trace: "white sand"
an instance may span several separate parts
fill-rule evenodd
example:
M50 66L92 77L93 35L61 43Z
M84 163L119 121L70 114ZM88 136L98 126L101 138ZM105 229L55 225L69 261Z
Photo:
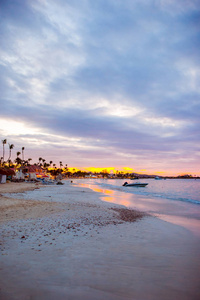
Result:
M127 299L142 300L170 299L193 300L199 299L200 293L200 240L185 229L171 224L153 217L146 217L134 223L123 222L117 218L118 213L109 209L115 205L98 200L98 194L87 189L68 186L65 203L59 203L52 201L19 200L0 197L1 216L0 214L1 232L0 300L52 300L57 299L84 300L123 300ZM8 187L8 185L0 185L0 193L9 192L12 184ZM16 185L18 190L25 188L24 184ZM30 188L34 188L32 183Z

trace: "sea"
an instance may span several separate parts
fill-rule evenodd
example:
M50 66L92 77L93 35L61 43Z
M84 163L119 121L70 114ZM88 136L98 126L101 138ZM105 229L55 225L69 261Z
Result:
M160 180L150 179L130 180L118 179L86 179L82 180L75 180L74 183L80 186L83 186L91 189L94 191L101 193L101 200L123 205L129 208L140 210L151 214L163 220L183 227L188 230L193 234L200 236L200 179L162 179ZM144 183L148 183L148 185L144 187L122 186L125 181L129 183L139 182Z
M121 179L87 179L89 180L84 179L84 184L88 185L89 187L93 189L97 187L101 188L103 190L109 190L122 192L126 193L130 193L136 195L140 195L152 198L157 197L155 198L167 199L173 201L178 201L196 204L200 206L200 179L163 179L159 180L151 179L129 180L128 183L138 183L136 182L145 183L149 184L145 187L127 187L122 185L127 180ZM78 181L75 181L81 183L82 180Z

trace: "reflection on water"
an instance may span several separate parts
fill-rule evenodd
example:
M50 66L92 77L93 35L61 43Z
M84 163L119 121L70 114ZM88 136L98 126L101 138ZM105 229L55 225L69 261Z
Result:
M113 190L106 189L94 184L94 181L92 184L79 182L78 185L88 188L92 189L94 191L103 194L100 198L104 201L126 206L127 207L151 213L157 216L161 219L168 222L184 227L189 230L194 234L200 236L200 212L196 205L187 203L167 200L168 199L151 198L140 195L137 195L121 191Z
M102 200L108 202L114 203L126 206L127 207L131 207L132 204L131 199L132 198L131 195L125 195L125 197L121 198L122 197L117 197L117 195L112 195L114 196L107 196L101 197ZM114 192L113 194L115 194Z
M110 190L100 188L95 186L92 187L92 188L94 191L106 194L107 194L111 195L115 192Z
M132 194L128 194L117 191L105 189L93 184L87 184L82 183L78 184L86 188L89 188L96 192L103 194L100 198L104 201L118 204L123 205L127 207L132 207L133 201L133 196ZM123 197L122 195L123 193Z

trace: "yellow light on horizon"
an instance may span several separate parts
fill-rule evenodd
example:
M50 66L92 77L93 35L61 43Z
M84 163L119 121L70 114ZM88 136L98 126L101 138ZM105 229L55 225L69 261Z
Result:
M111 171L116 172L115 168L113 167L109 167L105 168L107 167L102 168L98 167L88 167L90 168L85 168L87 171L95 173L95 172L98 173L105 171L106 170L109 174L110 172Z
M122 168L126 171L133 171L133 168L126 167Z

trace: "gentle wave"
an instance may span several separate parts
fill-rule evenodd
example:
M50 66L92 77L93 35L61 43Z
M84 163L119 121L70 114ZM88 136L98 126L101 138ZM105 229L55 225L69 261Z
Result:
M156 197L157 198L165 199L175 201L179 201L191 203L195 204L200 205L200 200L196 198L198 197L196 195L198 194L199 190L199 184L196 188L198 189L191 188L187 187L188 183L189 182L183 182L183 184L180 188L180 181L178 187L174 186L174 182L169 180L167 184L165 183L159 190L158 185L159 184L155 184L152 180L150 181L146 180L149 184L149 189L145 187L146 188L136 188L138 187L128 188L121 185L122 181L118 181L117 184L112 184L112 180L111 182L106 182L98 181L98 180L93 182L94 185L98 185L100 187L104 189L108 189L113 190L129 193L143 196L152 198ZM189 191L188 192L188 196L190 197L185 197L186 191L185 190Z

